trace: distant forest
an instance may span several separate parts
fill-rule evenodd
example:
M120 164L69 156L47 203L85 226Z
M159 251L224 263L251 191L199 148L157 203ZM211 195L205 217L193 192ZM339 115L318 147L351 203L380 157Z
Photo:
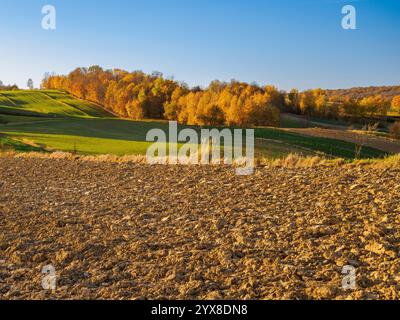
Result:
M339 96L343 98L362 99L366 97L371 96L381 95L385 99L390 101L395 97L400 95L400 86L371 86L369 87L356 87L348 89L326 90L327 94L330 96Z
M78 68L67 75L47 74L42 83L42 88L64 90L79 98L95 102L119 116L134 119L159 119L176 120L180 123L198 125L223 125L242 126L261 125L280 126L280 113L285 112L325 118L355 120L386 117L389 112L400 113L400 86L359 88L340 90L330 90L316 89L300 92L295 88L289 92L281 91L272 86L262 86L236 81L226 82L214 81L206 88L195 87L190 89L185 83L166 78L161 73L157 72L146 74L141 71L130 72L118 69L104 70L98 66L94 66L87 68Z

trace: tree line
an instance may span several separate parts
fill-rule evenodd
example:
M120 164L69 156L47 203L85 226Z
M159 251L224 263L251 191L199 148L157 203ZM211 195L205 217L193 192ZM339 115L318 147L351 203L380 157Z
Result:
M288 112L324 118L359 120L373 118L379 118L386 117L389 111L400 113L400 95L396 96L390 99L379 94L377 95L365 96L361 98L354 98L350 96L334 94L328 90L317 89L309 90L299 93L295 88L288 93L286 101L287 112Z
M205 90L198 87L190 88L184 83L164 78L161 73L155 72L150 75L146 74L141 71L128 72L120 69L104 70L96 65L88 68L79 68L73 71L68 75L46 75L42 83L42 88L65 90L79 98L98 103L119 116L135 119L153 118L160 119L176 120L182 123L194 125L235 125L239 126L260 125L279 125L280 111L284 103L284 95L275 88L270 86L265 87L234 81L227 83L216 81L212 82Z
M0 91L6 91L17 90L19 89L17 85L13 84L15 85L5 85L0 79Z
M128 72L120 69L104 70L98 66L93 66L88 68L78 68L67 75L53 75L47 74L42 82L42 88L64 90L79 98L97 103L119 116L134 119L160 119L175 120L181 123L195 125L214 125L247 126L261 125L280 126L280 112L289 112L309 116L314 116L326 118L337 118L357 119L386 116L390 109L400 111L400 95L390 98L379 94L356 98L350 96L335 94L331 90L316 89L300 92L294 89L289 92L280 91L272 86L263 86L236 81L226 82L214 81L205 89L198 87L190 88L187 84L166 78L159 71L148 75L141 71Z
M327 90L328 95L332 96L337 95L335 96L340 96L343 98L352 98L358 100L367 97L381 95L384 99L388 100L392 100L396 96L400 96L400 86L371 86L369 87L356 87L345 89Z

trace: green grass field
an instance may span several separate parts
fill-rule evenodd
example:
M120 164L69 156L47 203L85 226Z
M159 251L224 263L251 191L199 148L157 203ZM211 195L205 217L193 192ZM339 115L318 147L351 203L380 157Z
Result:
M335 139L305 136L271 128L258 128L255 133L256 137L261 138L272 139L278 141L282 141L290 145L304 148L308 150L313 150L335 157L339 157L347 159L351 159L354 158L355 150L355 144ZM364 158L376 158L383 157L387 154L382 151L367 147L363 147L361 157Z
M38 152L42 152L44 151L41 147L37 147L29 145L17 140L15 140L11 138L6 136L0 135L0 151L7 151L12 150L20 152L30 152L34 151Z
M114 118L108 113L99 107L86 101L78 100L65 93L57 91L14 91L12 92L0 92L0 132L2 136L3 145L9 145L19 151L41 150L54 151L76 151L83 154L143 155L152 143L146 141L146 133L153 128L159 128L168 133L168 123L164 121L133 121ZM339 157L350 159L354 158L355 148L354 144L337 140L304 136L273 128L257 128L255 132L256 136L256 156L272 158L284 157L291 153L306 155L324 154L331 157ZM362 158L374 158L386 156L384 152L369 148L363 148Z
M281 128L299 128L316 127L320 127L320 128L329 126L342 127L348 128L349 127L360 128L360 129L364 126L360 124L354 124L344 121L345 120L327 119L314 117L310 117L307 122L306 117L287 113L281 113Z

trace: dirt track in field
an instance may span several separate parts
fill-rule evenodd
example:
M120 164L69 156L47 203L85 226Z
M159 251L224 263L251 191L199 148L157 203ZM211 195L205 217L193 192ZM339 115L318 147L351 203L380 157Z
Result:
M393 170L341 167L319 167L307 169L258 168L253 176L236 176L232 167L154 166L142 164L0 157L0 299L7 299L164 299L400 299L400 260L399 256L400 234L400 171ZM57 289L53 292L41 289L42 267L51 263L57 271ZM342 287L342 267L349 264L356 268L356 289L345 291Z
M383 151L391 153L400 153L400 142L385 138L378 137L373 135L361 134L347 130L334 129L322 128L292 128L284 130L305 135L316 137L330 138L345 141L352 143L360 143L365 146L377 149Z

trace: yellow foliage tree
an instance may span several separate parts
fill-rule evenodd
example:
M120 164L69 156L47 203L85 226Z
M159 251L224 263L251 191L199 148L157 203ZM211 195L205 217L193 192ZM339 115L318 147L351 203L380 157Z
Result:
M396 96L392 99L391 106L392 110L398 113L400 113L400 95Z

